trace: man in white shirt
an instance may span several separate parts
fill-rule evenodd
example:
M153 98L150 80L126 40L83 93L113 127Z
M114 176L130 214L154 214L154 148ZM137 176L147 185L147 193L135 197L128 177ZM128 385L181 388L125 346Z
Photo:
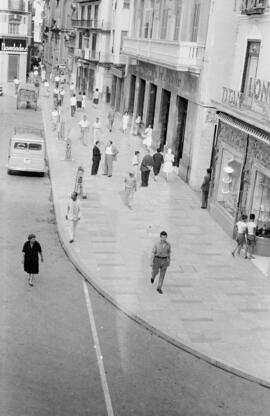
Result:
M75 88L74 82L71 82L70 87L70 95L72 96L74 94Z
M253 259L255 258L253 255L256 243L256 234L257 226L255 222L255 214L250 214L249 219L249 221L247 223L247 233L246 237L247 241L246 240L245 257L247 259ZM248 255L249 253L249 257Z
M59 86L60 78L58 74L57 73L55 77L54 81L55 79L55 84L58 89Z
M104 175L107 175L108 177L112 177L113 161L117 159L116 158L118 151L116 147L114 146L112 141L109 141L105 149L105 153L104 170Z
M86 146L87 144L89 132L89 122L86 115L83 115L83 117L80 121L79 124L81 131L81 136L80 138L82 142L82 144Z
M236 251L239 256L241 251L241 250L243 247L244 243L246 243L247 225L247 216L243 214L240 220L235 224L236 236L236 241L237 243L235 248L232 252L232 255L235 256Z
M100 140L101 128L102 127L101 124L99 117L96 117L95 123L94 121L92 128L93 134L93 140L94 144L97 140Z
M71 116L72 117L73 117L76 111L76 107L77 103L76 95L74 93L73 95L70 99Z
M71 198L68 203L67 207L66 220L69 220L71 223L70 235L70 239L69 243L73 243L75 238L75 235L78 223L81 217L81 213L80 204L77 198L77 192L73 192L71 195Z
M60 91L60 99L61 105L63 105L65 93L65 90L63 86Z
M14 81L12 82L14 82L15 90L15 95L17 95L20 82L17 77L14 77Z

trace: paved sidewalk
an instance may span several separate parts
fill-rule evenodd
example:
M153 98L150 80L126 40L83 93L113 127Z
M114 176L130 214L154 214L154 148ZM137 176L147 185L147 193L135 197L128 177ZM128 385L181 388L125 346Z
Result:
M107 107L101 102L96 110L89 101L86 112L92 124L97 114L101 117L106 139L111 138L119 149L119 156L114 165L113 178L102 176L102 163L97 178L90 175L92 148L80 145L78 124L81 112L71 120L67 111L71 130L73 163L64 161L65 144L56 139L56 133L52 132L50 116L53 101L41 95L55 211L60 239L67 253L86 278L117 306L150 329L176 344L215 364L270 386L270 282L250 261L230 256L233 242L214 221L206 210L201 210L199 196L174 174L168 184L161 176L156 183L151 178L148 188L139 188L135 198L134 208L131 212L123 203L123 178L131 164L131 159L136 149L144 153L140 138L128 134L124 136L120 130L120 123L116 121L113 133L107 133ZM168 231L168 240L172 245L172 262L165 278L163 296L157 293L155 284L150 284L150 255L153 244L159 237L159 232L164 229ZM73 190L77 167L82 164L85 168L84 182L88 200L82 200L82 215L75 244L69 244L68 224L65 220L66 205L69 193ZM69 103L69 93L65 100Z

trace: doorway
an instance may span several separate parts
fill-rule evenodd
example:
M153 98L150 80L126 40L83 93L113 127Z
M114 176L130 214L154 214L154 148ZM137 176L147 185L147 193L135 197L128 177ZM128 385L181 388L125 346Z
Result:
M138 101L137 110L137 114L140 114L142 118L143 116L144 99L145 93L145 80L141 79L140 80L139 92Z
M150 84L149 96L148 109L147 120L146 124L148 127L149 123L153 128L155 112L156 98L157 90L157 86L151 83Z
M179 96L177 96L177 102L176 100L177 110L177 119L176 136L175 147L176 151L175 166L179 166L180 159L182 158L184 142L185 133L186 119L187 114L188 100L185 99Z
M160 141L160 146L161 150L163 150L165 145L166 145L167 135L167 130L169 114L170 106L170 100L171 94L168 90L162 89L161 105L160 112L160 124L161 128Z
M136 77L135 75L131 75L130 84L130 92L129 101L128 110L130 114L132 114L134 110L134 103L135 95L136 81Z
M16 77L19 78L18 69L19 71L19 55L17 54L9 54L8 57L8 81L13 81L15 76Z

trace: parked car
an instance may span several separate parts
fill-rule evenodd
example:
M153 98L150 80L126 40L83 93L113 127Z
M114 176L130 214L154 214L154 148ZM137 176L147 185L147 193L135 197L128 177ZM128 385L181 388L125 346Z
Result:
M18 171L25 172L36 172L43 176L46 170L46 159L45 142L43 136L43 134L41 130L28 127L18 127L20 128L15 128L14 133L10 139L9 145L9 149L7 169L8 174Z
M34 85L30 84L21 84L19 88L17 96L17 110L19 109L22 103L25 103L26 107L27 108L34 107L35 111L37 110L37 100L38 98L37 89Z

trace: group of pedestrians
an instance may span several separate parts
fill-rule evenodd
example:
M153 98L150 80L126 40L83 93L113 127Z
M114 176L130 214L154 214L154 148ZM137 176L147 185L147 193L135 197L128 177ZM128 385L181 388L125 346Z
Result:
M255 222L255 214L251 213L249 216L249 221L247 215L242 214L241 219L237 222L235 226L236 241L236 245L232 253L232 257L236 254L240 255L243 248L244 248L244 259L254 259L253 255L256 243L256 236L257 226Z

